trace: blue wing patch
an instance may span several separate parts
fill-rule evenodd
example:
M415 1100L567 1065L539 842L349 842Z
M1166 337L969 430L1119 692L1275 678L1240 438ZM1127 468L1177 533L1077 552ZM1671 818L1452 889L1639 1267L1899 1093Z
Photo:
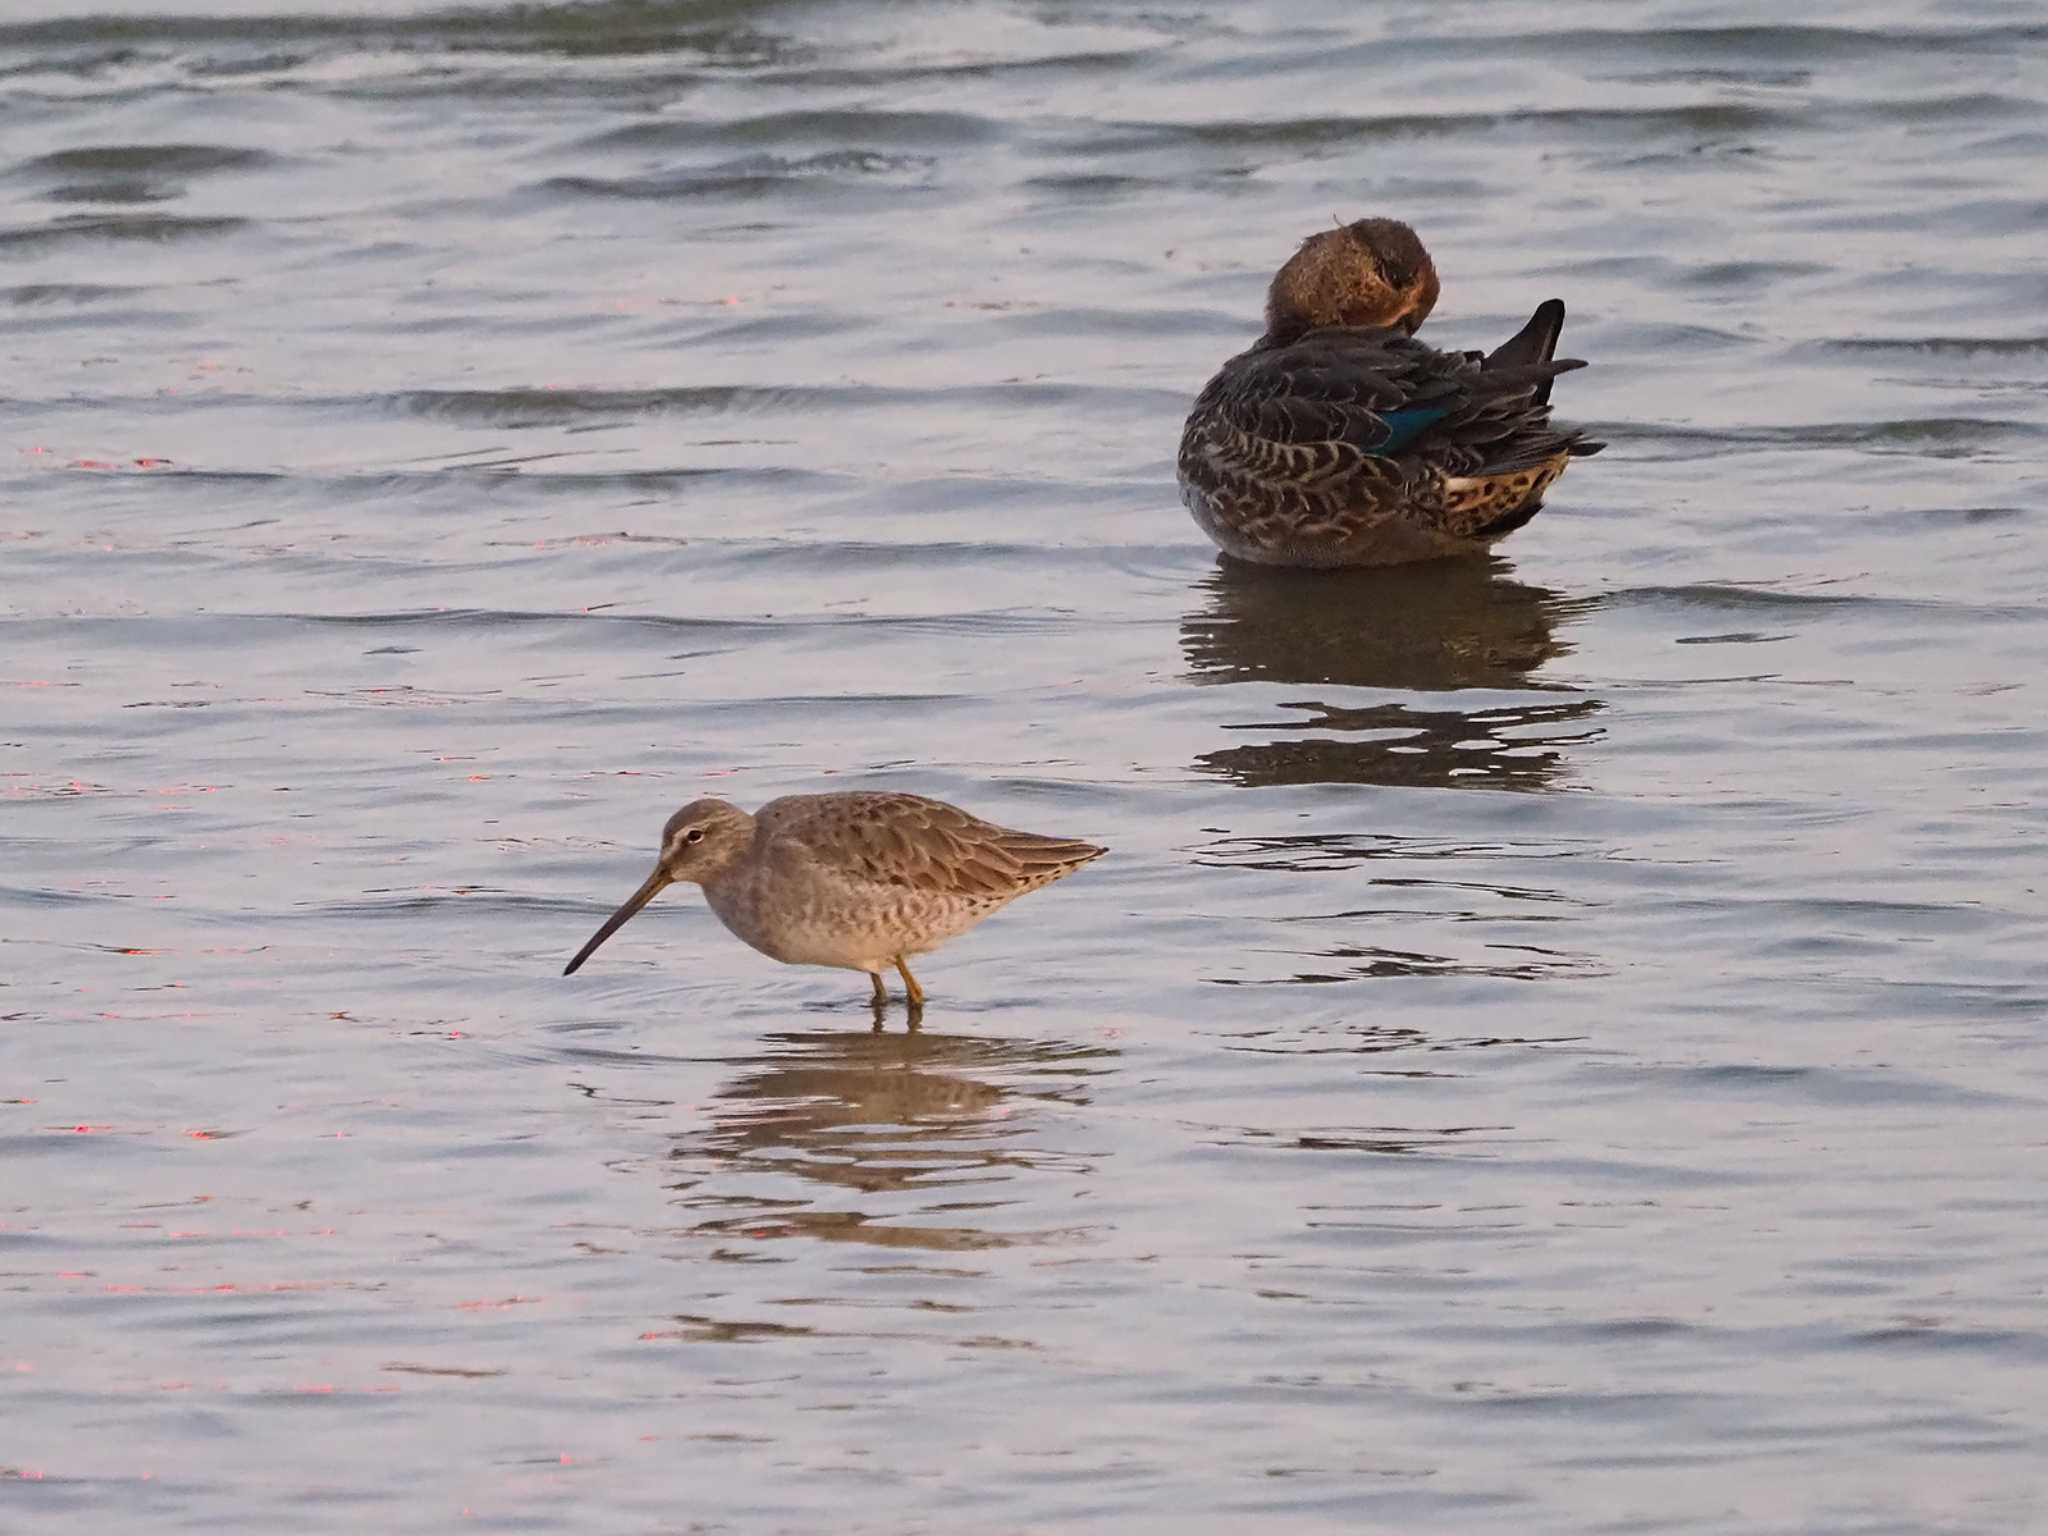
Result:
M1381 454L1397 453L1408 446L1430 427L1450 414L1450 408L1446 406L1411 406L1381 413L1380 419L1388 426L1390 436L1374 451Z

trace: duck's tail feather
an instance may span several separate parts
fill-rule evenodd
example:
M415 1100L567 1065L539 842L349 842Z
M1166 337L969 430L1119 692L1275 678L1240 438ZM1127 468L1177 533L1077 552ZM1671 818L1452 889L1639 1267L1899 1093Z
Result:
M1538 404L1548 403L1555 373L1583 366L1579 360L1553 361L1565 318L1565 305L1558 298L1541 303L1522 329L1486 357L1484 366L1487 372L1511 369L1540 370L1545 364L1555 371L1541 375L1534 398Z

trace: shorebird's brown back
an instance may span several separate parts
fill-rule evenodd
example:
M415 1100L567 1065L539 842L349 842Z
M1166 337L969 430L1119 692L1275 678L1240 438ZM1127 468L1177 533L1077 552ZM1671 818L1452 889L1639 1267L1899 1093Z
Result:
M948 803L913 794L890 792L849 792L778 799L763 807L755 819L764 839L797 842L809 856L853 881L981 901L1012 898L1053 882L1103 854L1106 849L1081 840L1023 832L992 824Z

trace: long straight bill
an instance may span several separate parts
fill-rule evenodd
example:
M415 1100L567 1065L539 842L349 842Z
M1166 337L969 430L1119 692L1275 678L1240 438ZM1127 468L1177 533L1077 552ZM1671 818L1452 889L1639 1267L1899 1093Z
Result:
M672 882L670 876L658 867L633 895L607 919L565 967L563 976L574 974L597 949L665 887Z

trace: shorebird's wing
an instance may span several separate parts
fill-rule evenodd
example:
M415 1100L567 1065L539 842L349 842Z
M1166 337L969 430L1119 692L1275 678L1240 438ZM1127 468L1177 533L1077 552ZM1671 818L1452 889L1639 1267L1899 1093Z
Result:
M1100 855L1105 850L1085 841L1027 833L996 826L944 802L906 793L858 792L796 797L770 803L757 816L763 836L846 879L861 884L1000 901L1047 884Z

